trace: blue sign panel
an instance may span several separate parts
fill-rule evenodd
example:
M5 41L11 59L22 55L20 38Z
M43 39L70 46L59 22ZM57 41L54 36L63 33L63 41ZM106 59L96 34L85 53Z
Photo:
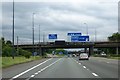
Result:
M89 41L89 36L71 36L71 41L74 42L81 42L79 41L85 42Z
M82 34L80 33L69 33L66 35L71 36L80 36Z
M57 39L57 34L49 34L49 39Z

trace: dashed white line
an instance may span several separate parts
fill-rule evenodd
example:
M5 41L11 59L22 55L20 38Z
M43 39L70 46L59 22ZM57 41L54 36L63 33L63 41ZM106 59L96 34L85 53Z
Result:
M93 74L96 78L97 77L99 76L95 73L92 73L92 76ZM81 65L81 63L76 60L73 59L75 62ZM86 66L83 66L83 68L84 68L89 71L90 71L87 67L86 69ZM102 61L100 60L99 60L100 62ZM81 62L83 62L82 60ZM109 62L108 61L108 63L109 63ZM91 72L92 72L93 71L91 71Z
M95 73L91 73L95 76L99 76Z
M78 61L75 62L80 63Z
M36 75L32 75L29 77L34 77Z
M36 76L38 73L35 73Z
M87 70L89 70L88 68Z
M86 68L86 66L83 66L83 68Z
M51 58L47 60L31 68L26 70L26 71L23 72L13 77L11 80L17 78L26 73L30 71L43 64L47 62L53 58Z
M61 57L60 59L59 59L51 64L45 67L39 71L34 74L34 76L32 75L29 77L33 76L33 77L43 71L49 67L53 65L62 59Z
M78 64L81 65L81 63Z

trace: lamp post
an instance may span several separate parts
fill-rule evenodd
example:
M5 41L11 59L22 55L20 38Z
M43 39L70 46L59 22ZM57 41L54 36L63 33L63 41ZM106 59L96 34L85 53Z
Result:
M34 17L35 13L33 13L32 16L32 27L33 35L32 33L33 41L33 48L32 52L34 55Z
M17 35L17 54L19 54L19 45L18 47L19 41L19 37Z
M39 26L39 45L40 43L40 24Z
M39 56L40 54L40 24L39 26Z
M13 49L12 47L12 57L14 60L14 0L13 1L13 29L12 33L13 31L12 38L12 43L13 41L12 45Z
M95 43L97 39L97 32L95 27Z
M86 33L88 36L88 27L87 23L83 23L86 25Z
M43 43L45 43L45 32L43 32Z

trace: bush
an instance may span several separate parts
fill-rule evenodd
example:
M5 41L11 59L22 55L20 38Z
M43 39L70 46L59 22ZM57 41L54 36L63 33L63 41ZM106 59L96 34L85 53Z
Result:
M22 53L24 53L24 57L26 58L30 58L31 54L31 52L24 50L22 50Z
M3 47L2 52L2 56L7 56L8 57L12 56L12 48L9 46L7 45ZM14 51L15 51L15 50L14 49Z

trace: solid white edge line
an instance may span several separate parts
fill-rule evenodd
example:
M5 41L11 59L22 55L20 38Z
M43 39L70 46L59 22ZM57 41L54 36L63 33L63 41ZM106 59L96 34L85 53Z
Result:
M91 73L95 76L99 76L95 73Z
M31 68L30 68L23 72L11 78L13 79L17 78L22 75L30 71L43 64L52 59L53 58L51 58L47 60Z

